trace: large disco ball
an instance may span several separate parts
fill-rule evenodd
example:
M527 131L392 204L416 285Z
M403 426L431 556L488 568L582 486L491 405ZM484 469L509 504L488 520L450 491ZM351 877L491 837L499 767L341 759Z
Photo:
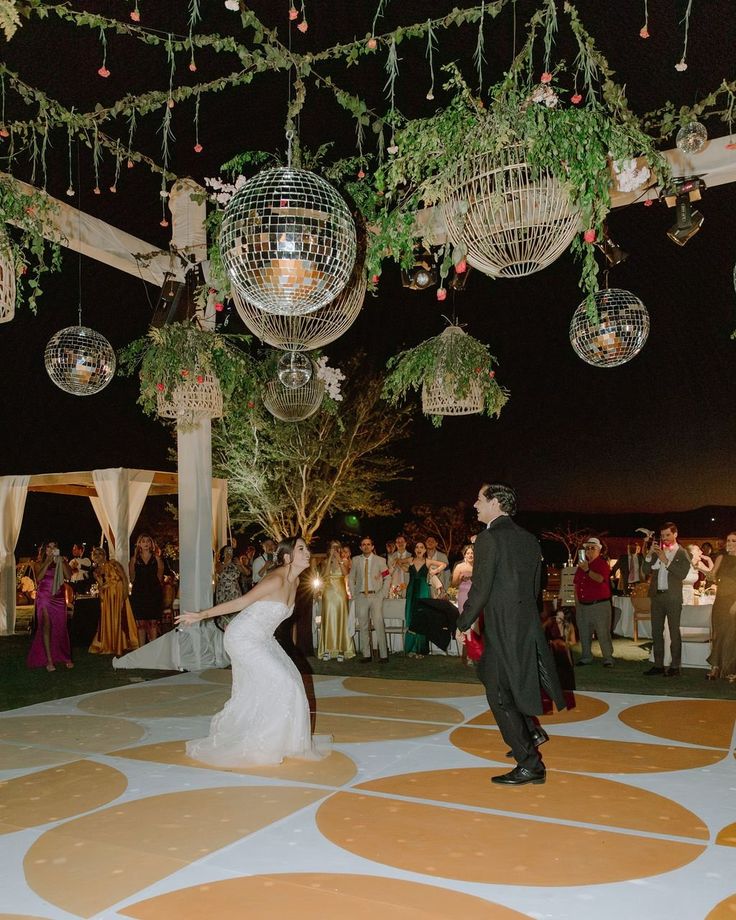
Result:
M302 352L287 352L280 357L277 368L278 378L285 387L292 389L297 389L305 385L312 378L313 368L310 358Z
M323 307L341 292L350 278L356 256L356 233L354 221L345 201L326 180L308 171L289 167L279 167L263 171L244 184L228 203L223 218L220 234L220 249L223 262L235 289L253 304L266 312L285 315L303 315Z
M570 341L577 355L586 362L596 367L615 367L627 362L637 355L644 345L649 334L650 320L645 305L633 294L625 290L612 288L598 291L594 296L599 322L592 322L588 314L588 304L584 300L576 309L570 325Z
M676 145L679 150L686 154L694 154L700 152L706 144L708 137L706 128L697 121L693 121L680 128L676 136Z
M93 395L106 387L114 375L116 366L116 358L114 350L106 338L91 328L79 325L65 328L54 334L47 344L44 355L45 367L51 379L60 389L77 396Z

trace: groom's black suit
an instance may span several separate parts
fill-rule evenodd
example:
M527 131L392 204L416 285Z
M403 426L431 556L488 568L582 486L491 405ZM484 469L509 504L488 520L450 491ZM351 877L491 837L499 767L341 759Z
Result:
M483 611L485 646L478 670L480 679L484 683L489 704L498 725L518 764L530 770L540 769L541 761L530 736L531 716L542 714L541 685L546 690L559 709L565 709L565 701L556 672L553 659L542 629L537 602L541 573L541 553L536 537L517 525L507 514L494 520L477 538L474 547L472 586L456 627L465 632Z

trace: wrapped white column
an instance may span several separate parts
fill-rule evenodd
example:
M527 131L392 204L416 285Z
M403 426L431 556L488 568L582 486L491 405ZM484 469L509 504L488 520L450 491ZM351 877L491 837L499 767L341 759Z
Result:
M179 495L179 541L180 579L179 602L181 610L196 611L212 605L212 575L213 571L212 540L212 488L211 423L208 418L203 418L194 426L177 424Z

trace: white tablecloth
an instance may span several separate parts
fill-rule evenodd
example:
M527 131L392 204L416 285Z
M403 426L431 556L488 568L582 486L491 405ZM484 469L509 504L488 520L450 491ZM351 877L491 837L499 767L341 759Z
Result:
M710 637L712 606L714 598L711 594L698 599L699 603L695 605L683 605L681 619L682 653L682 667L708 668L707 659L710 653ZM633 603L629 597L613 597L613 603L620 615L615 630L618 635L633 637ZM651 620L639 620L638 633L640 638L651 638ZM664 637L665 643L665 667L671 662L669 629L665 623ZM653 652L649 659L653 661Z

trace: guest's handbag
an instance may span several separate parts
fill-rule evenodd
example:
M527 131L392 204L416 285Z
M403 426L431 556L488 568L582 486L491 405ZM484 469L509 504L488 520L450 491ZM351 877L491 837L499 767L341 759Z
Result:
M482 632L478 635L472 627L466 637L465 644L468 659L477 662L482 656L484 648L484 638ZM482 613L477 622L480 629L483 630L484 621Z

